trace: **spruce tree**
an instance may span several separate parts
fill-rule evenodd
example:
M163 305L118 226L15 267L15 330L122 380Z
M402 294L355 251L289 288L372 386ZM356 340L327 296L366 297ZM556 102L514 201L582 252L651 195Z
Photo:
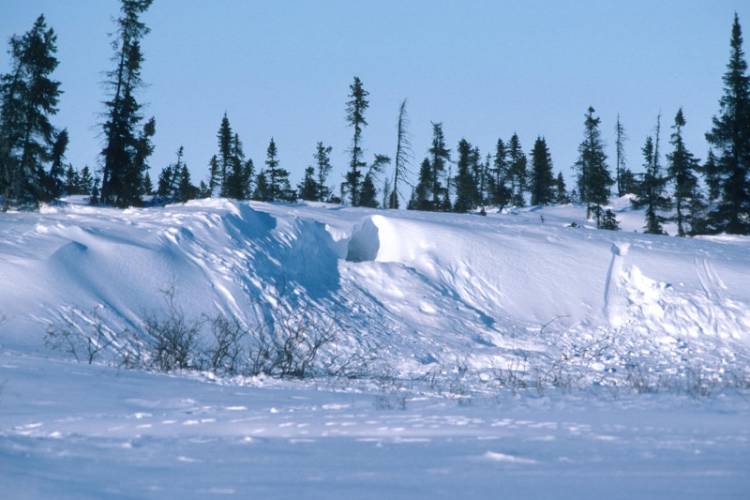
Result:
M626 174L625 159L626 159L624 145L626 138L625 130L618 113L615 127L616 141L616 183L617 193L619 197L623 196L627 193L623 179Z
M65 175L64 186L63 190L66 195L70 195L77 194L77 191L79 183L79 178L78 173L70 163L65 170Z
M92 195L94 189L97 184L95 177L92 177L91 171L87 165L85 165L81 172L76 189L78 194L87 195Z
M457 174L455 178L456 194L456 199L453 207L455 212L466 212L476 208L476 201L478 197L476 180L473 174L475 171L478 158L477 152L466 139L460 139L457 150L458 155L457 166Z
M209 161L209 180L207 188L208 193L208 197L216 195L220 193L220 188L222 183L221 174L219 163L216 155L212 155L211 159Z
M381 173L386 165L390 162L390 158L385 155L377 154L370 165L363 181L360 200L360 206L374 208L378 208L377 191L375 183L377 179L377 175Z
M120 207L139 205L143 174L135 160L139 139L137 127L142 118L140 112L141 106L134 95L141 84L141 67L143 60L141 49L141 41L150 29L141 21L140 16L151 6L152 0L121 0L121 16L117 21L117 32L113 41L115 68L108 73L109 99L105 102L106 118L103 126L105 146L101 154L103 158L101 201Z
M433 210L431 190L433 179L432 169L429 159L425 158L421 164L419 172L418 181L409 204L409 209L425 211Z
M170 199L173 195L173 181L176 176L172 165L165 166L160 173L158 180L157 191L157 196L161 199Z
M235 133L232 137L230 142L226 168L223 175L222 196L239 200L248 198L247 188L248 182L246 178L246 174L245 157L243 147L238 134Z
M153 193L153 183L149 172L146 172L144 176L143 189L143 193L146 195L152 195Z
M332 168L330 157L332 147L324 145L322 141L319 141L316 146L316 151L314 156L317 172L317 181L316 183L318 191L316 197L317 201L329 201L332 194L331 190L327 184L329 175Z
M570 203L570 198L567 192L566 185L562 172L559 172L555 182L555 203L560 204L565 204Z
M67 130L64 129L57 134L51 150L50 169L46 177L47 181L46 193L49 199L56 199L63 195L65 190L65 169L63 165L63 161L69 140Z
M743 41L742 32L738 17L735 12L732 30L730 59L723 77L724 93L720 100L719 114L713 118L713 127L706 137L718 156L718 169L720 174L721 200L709 215L711 230L738 234L746 234L750 232L750 188L749 184L750 156L750 77L747 72L747 66L742 45Z
M303 200L310 201L317 201L319 194L319 188L315 178L315 168L309 165L305 170L304 178L298 186L299 197Z
M592 212L596 216L597 226L601 227L602 206L608 203L610 192L610 188L614 182L609 172L599 129L600 119L594 115L595 111L593 107L589 107L586 114L584 126L584 139L578 148L579 157L575 165L578 170L578 184L580 200L587 205L587 217L591 217Z
M555 179L553 174L553 170L551 156L544 137L538 137L535 142L532 152L531 196L531 205L546 205L554 202L555 198Z
M491 202L496 205L501 209L511 201L512 191L508 186L508 181L510 177L506 148L503 140L498 138L492 170L492 176L491 189L492 193Z
M268 178L265 170L261 170L257 175L255 185L255 190L253 194L253 199L259 201L271 201L270 196L270 192L268 182Z
M346 188L348 192L352 206L359 206L360 202L360 193L362 181L362 170L367 164L363 161L362 136L363 128L368 125L365 116L365 112L369 106L369 102L366 97L370 94L364 88L360 79L355 76L353 82L350 86L349 100L346 104L346 118L348 123L353 127L354 131L351 152L349 171L346 175Z
M682 110L680 108L676 115L670 142L673 147L673 151L667 155L669 175L674 184L674 195L676 214L675 219L678 224L678 236L684 236L689 233L686 228L690 226L690 233L694 231L694 225L700 225L699 221L693 219L700 210L700 203L698 189L698 179L695 172L700 168L698 161L687 148L682 137L682 129L686 123Z
M511 200L514 206L522 207L525 205L524 194L526 190L527 168L527 159L523 151L518 135L514 133L509 142L508 147L508 154L509 162L508 169L511 182Z
M147 161L153 152L154 148L151 139L155 134L155 121L153 117L145 123L142 130L139 135L136 144L133 159L133 168L129 169L129 174L126 178L129 186L131 184L138 185L137 194L139 201L145 193L144 188L145 183L144 178L150 168Z
M447 165L450 161L450 150L446 146L442 127L442 123L432 123L433 129L433 136L431 145L429 152L431 156L430 167L430 171L432 175L432 182L429 190L432 196L431 205L431 210L450 210L451 204L449 190L447 185L443 185L443 179Z
M296 195L290 187L289 180L289 175L288 171L280 167L277 155L277 147L273 138L271 138L267 150L266 169L266 173L268 185L268 201L274 201L278 200L289 201L295 201Z
M57 113L57 106L61 92L60 83L50 78L59 63L55 56L57 51L56 34L52 28L48 28L43 15L38 17L30 30L21 37L13 36L10 41L10 73L0 76L0 145L0 186L5 196L5 206L14 203L21 206L36 206L39 200L47 198L45 191L46 173L42 167L49 157L56 138L55 130L50 121L50 117Z
M703 170L705 175L705 180L707 188L708 201L713 202L719 199L721 195L721 174L718 161L712 149L709 149L706 160L703 166Z
M640 192L631 202L634 208L647 208L645 213L646 219L645 232L652 234L664 234L663 227L664 217L659 215L657 211L670 209L671 205L669 198L664 195L667 178L661 175L660 168L655 159L655 150L653 138L648 136L642 149L642 152L644 161L643 165L645 172Z
M222 118L217 136L219 151L218 157L219 161L218 177L220 188L220 196L224 197L229 196L228 192L230 188L228 185L230 181L229 177L230 171L233 161L233 143L235 135L232 129L226 113L225 112Z
M395 159L394 178L391 192L391 186L384 186L388 188L385 192L387 197L387 204L383 206L394 210L399 208L399 180L403 181L408 173L408 167L411 157L411 143L407 132L408 122L408 116L406 110L406 99L404 99L400 105L397 126L397 141Z
M198 194L198 188L192 184L189 170L186 164L183 163L178 175L177 189L175 195L176 200L183 203L196 198Z

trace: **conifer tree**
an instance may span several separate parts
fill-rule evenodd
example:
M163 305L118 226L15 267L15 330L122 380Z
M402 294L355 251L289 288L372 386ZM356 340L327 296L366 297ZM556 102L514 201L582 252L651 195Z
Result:
M64 129L57 134L51 150L51 163L48 175L46 176L47 182L46 192L48 199L57 199L64 193L65 181L65 170L63 165L63 161L69 140L67 130Z
M664 217L659 215L657 211L666 210L671 207L671 202L663 193L668 179L661 175L660 168L655 159L655 150L653 138L648 136L642 149L642 152L644 161L643 165L645 172L639 195L631 201L633 207L638 208L646 207L645 213L646 219L645 232L652 234L664 234L663 227Z
M409 204L409 209L425 211L433 210L432 198L431 193L431 188L433 184L433 175L429 159L425 158L422 162L420 167L418 181Z
M566 185L562 172L559 172L555 182L555 203L560 204L565 204L570 203L570 198L567 192Z
M208 196L212 196L218 194L222 183L221 174L219 163L216 155L212 155L211 159L209 161L209 182L207 188Z
M91 171L87 165L82 169L76 189L78 194L87 195L91 195L93 191L96 184L96 179L92 176Z
M103 158L101 201L120 207L139 205L143 171L138 171L141 166L134 161L140 138L136 130L142 118L140 112L141 106L134 95L141 84L141 67L143 60L140 41L150 30L139 17L151 6L152 0L121 0L121 16L117 21L117 32L113 41L115 69L109 72L107 84L111 92L106 104L106 119L103 125L105 140L105 146L101 154Z
M158 180L157 191L157 196L162 199L167 199L172 197L173 193L172 187L173 185L174 173L174 169L172 165L167 165L169 166L164 167L160 173Z
M317 170L317 181L316 183L318 192L315 199L319 201L329 201L332 194L331 190L327 184L329 175L332 168L330 157L332 147L324 145L322 141L319 141L316 146L316 151L314 157Z
M363 128L368 125L364 115L369 105L367 98L369 94L364 88L360 79L355 76L353 82L350 86L349 100L346 104L346 118L348 123L353 127L354 131L351 151L351 158L349 167L349 171L346 175L346 189L349 195L352 206L360 206L360 195L362 180L362 170L367 164L363 161L362 136Z
M478 196L476 185L476 180L473 174L475 170L478 159L477 152L466 139L460 139L457 150L458 155L457 168L457 174L455 178L456 192L456 198L453 209L457 212L466 212L475 209Z
M625 154L624 143L627 137L626 136L624 127L621 121L619 113L618 113L615 126L616 140L616 185L618 196L622 196L629 192L625 190L623 179L626 170L625 163Z
M271 138L267 150L266 169L266 173L268 185L268 201L282 200L285 201L294 201L296 194L291 190L289 182L289 175L288 171L280 167L277 155L277 147L273 138Z
M68 165L65 171L64 192L66 195L70 195L77 194L78 187L79 183L79 179L78 172L73 168L72 164L68 164Z
M153 193L153 183L149 173L147 170L144 177L143 190L142 190L145 195L152 195Z
M238 134L235 133L232 137L230 142L226 169L224 172L222 191L222 196L240 200L250 198L247 192L248 184L244 151Z
M682 129L686 123L682 110L680 108L676 115L670 142L674 150L667 156L669 175L674 184L674 195L676 214L675 218L678 228L678 236L684 236L689 232L685 229L689 226L691 234L694 229L693 224L700 225L700 223L692 218L700 209L698 197L698 179L695 172L699 169L698 161L687 148L682 137Z
M228 187L230 171L233 161L233 144L235 135L232 129L226 113L225 112L222 118L217 136L219 151L218 159L219 163L218 175L220 186L220 196L224 197L229 196L228 192L230 188Z
M32 28L21 37L13 36L10 41L10 73L0 76L0 156L0 187L5 198L5 206L13 203L23 206L35 206L39 200L45 198L46 173L42 166L49 157L56 138L55 130L50 121L50 117L57 113L57 106L61 92L60 83L50 78L59 63L55 56L57 49L57 38L53 29L48 27L42 14L36 20Z
M527 159L523 151L518 135L514 133L509 142L508 147L508 153L509 163L508 168L511 181L512 203L516 206L521 207L525 206L524 193L526 190L527 166Z
M706 137L718 156L718 167L721 189L721 201L709 215L711 230L738 234L746 234L750 232L750 124L750 77L747 72L747 65L742 47L743 41L742 32L738 17L735 12L732 30L730 59L723 77L724 93L720 100L719 114L713 118L713 127Z
M544 137L538 137L535 142L532 152L531 196L531 205L546 205L555 201L555 192L554 188L555 180L553 173L552 160Z
M129 175L126 177L128 185L133 184L138 185L138 199L140 200L144 193L144 176L148 173L149 167L147 161L154 149L151 139L155 134L155 120L153 117L145 123L142 130L139 135L135 147L133 162L133 167L129 171Z
M175 195L176 200L183 203L196 198L198 194L198 188L192 184L189 170L186 164L183 163L178 175L177 189Z
M317 201L319 194L319 187L315 179L315 168L309 165L305 170L304 178L299 185L298 188L299 197L303 200L312 201Z
M394 171L394 178L391 192L391 186L383 186L389 188L385 191L387 198L387 203L382 206L392 209L399 209L399 181L404 181L408 173L408 167L411 157L411 143L407 132L408 122L408 116L406 110L406 99L404 99L400 105L397 126L397 140Z
M431 210L450 210L451 204L449 190L447 185L443 185L443 178L445 175L446 166L450 161L450 150L446 146L442 127L442 123L432 123L433 129L433 138L429 152L431 156L430 167L430 171L432 175L432 182L429 190L432 196L431 205Z
M507 153L505 145L502 139L498 139L494 159L492 170L492 176L491 189L492 193L491 202L496 205L501 209L511 201L512 192L508 185L508 180L510 176L509 171L509 167L507 159Z
M261 170L258 174L256 178L255 186L255 190L253 194L253 199L259 201L271 201L270 196L270 192L268 182L268 178L265 170Z
M384 167L390 162L390 158L385 155L375 155L375 158L369 167L362 185L360 205L365 207L378 208L377 189L375 184L378 174L382 172Z
M599 128L600 119L594 115L595 111L593 107L589 107L586 115L584 131L584 139L579 147L579 157L576 163L578 171L578 184L580 200L587 205L587 217L591 217L592 211L597 218L597 226L601 228L602 205L607 204L610 194L610 188L614 182L609 172L607 165Z

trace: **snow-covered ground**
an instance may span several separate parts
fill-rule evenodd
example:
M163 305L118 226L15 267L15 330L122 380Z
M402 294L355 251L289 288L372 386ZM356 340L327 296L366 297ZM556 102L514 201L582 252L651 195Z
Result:
M41 213L7 213L0 216L0 453L0 489L12 498L201 497L218 494L266 498L677 498L746 498L750 487L750 238L722 236L690 239L644 235L642 216L623 199L614 201L623 231L598 231L587 225L581 206L532 208L482 216L356 209L316 204L287 205L204 200L160 208L119 210L92 208L73 203L44 208ZM334 320L340 333L325 353L339 356L364 355L373 359L364 380L326 378L297 382L252 378L217 379L206 373L157 374L111 367L105 354L92 366L45 347L45 332L62 324L83 326L99 317L113 332L140 332L145 317L163 310L163 290L171 287L188 316L228 314L248 325L272 325L291 315Z

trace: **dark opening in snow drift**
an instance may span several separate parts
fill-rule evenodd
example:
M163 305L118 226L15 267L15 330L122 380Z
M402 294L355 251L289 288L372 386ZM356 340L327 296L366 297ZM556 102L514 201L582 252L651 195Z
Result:
M354 262L374 261L377 257L380 245L377 226L373 223L371 219L367 219L358 228L354 230L349 241L346 260Z

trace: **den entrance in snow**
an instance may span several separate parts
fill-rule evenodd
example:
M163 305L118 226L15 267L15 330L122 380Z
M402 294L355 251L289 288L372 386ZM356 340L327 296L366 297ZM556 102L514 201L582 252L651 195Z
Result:
M348 261L355 262L374 261L378 254L380 244L377 226L369 219L363 222L361 226L354 230L348 243L346 259Z

